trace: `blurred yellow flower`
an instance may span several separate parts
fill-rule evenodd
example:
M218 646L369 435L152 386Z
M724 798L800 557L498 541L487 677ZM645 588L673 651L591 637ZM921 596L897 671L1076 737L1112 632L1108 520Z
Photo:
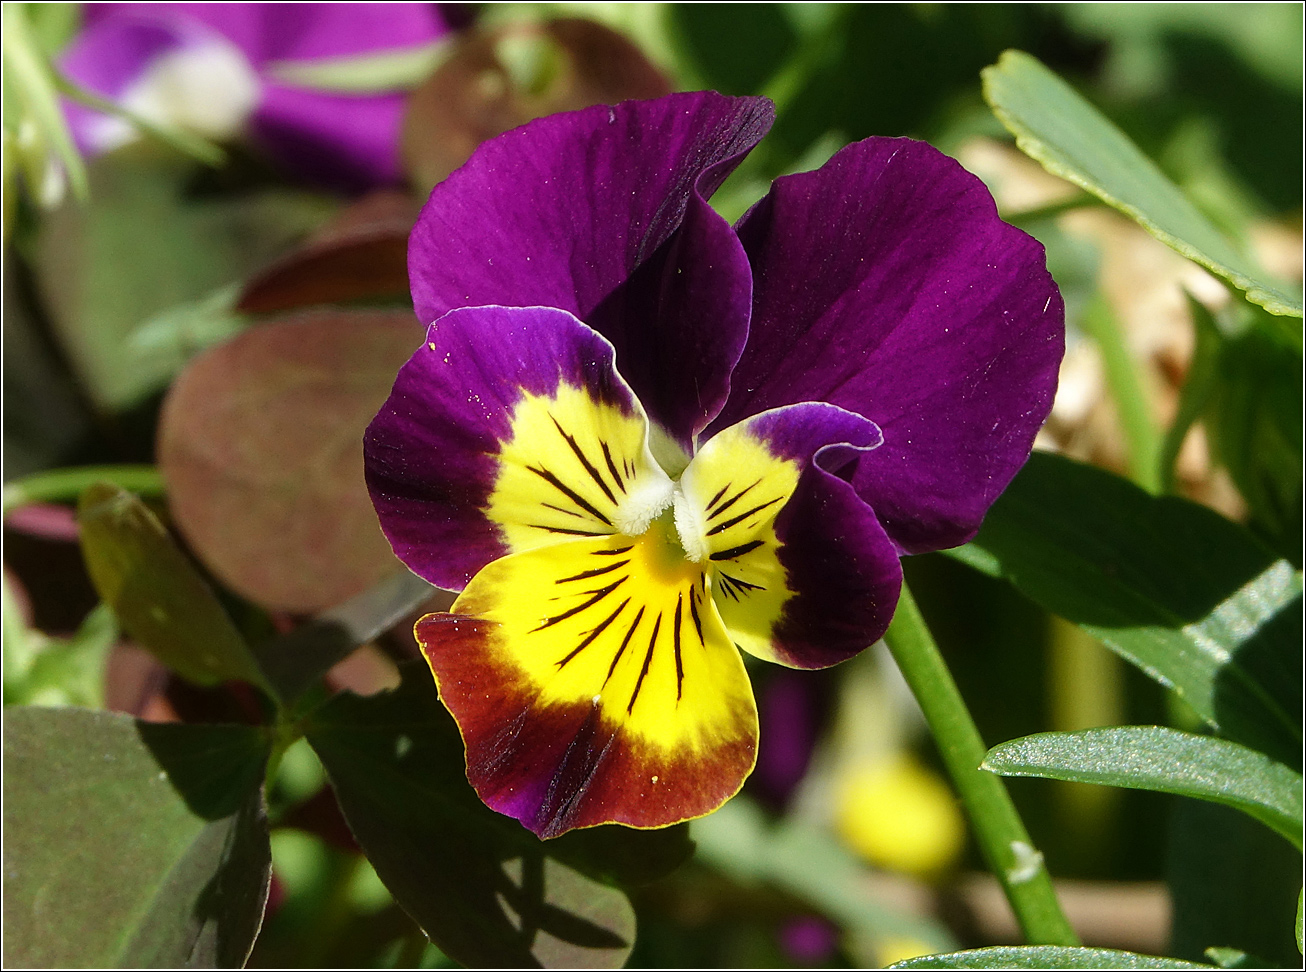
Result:
M952 864L962 849L965 836L964 822L951 792L939 776L902 753L888 759L850 766L837 790L836 826L843 840L870 863L893 871L922 876L937 873Z

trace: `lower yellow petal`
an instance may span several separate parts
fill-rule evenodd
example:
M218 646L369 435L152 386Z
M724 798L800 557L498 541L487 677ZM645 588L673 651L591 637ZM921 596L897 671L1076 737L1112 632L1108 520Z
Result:
M663 826L708 813L736 793L754 764L758 729L755 705L744 666L709 595L702 566L687 561L664 518L637 538L622 535L569 541L502 558L477 573L448 615L427 616L416 630L445 702L458 722L467 746L469 778L487 804L514 816L545 837L576 827L615 821L638 827Z

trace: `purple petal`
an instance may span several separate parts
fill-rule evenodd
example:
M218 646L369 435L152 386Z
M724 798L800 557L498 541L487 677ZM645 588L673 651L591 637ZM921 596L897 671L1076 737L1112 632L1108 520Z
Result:
M588 322L615 345L621 370L653 418L690 452L693 438L724 402L732 369L746 336L751 283L746 259L734 236L704 201L769 127L775 110L768 101L703 92L594 108L540 119L482 145L467 164L434 189L411 237L409 267L418 319L432 321L452 307L483 304L559 307Z
M912 140L872 138L843 149L819 171L782 178L737 227L753 267L755 295L749 342L733 375L731 398L711 427L717 430L760 410L802 400L831 402L870 417L884 433L884 444L861 461L854 483L901 551L912 553L958 545L974 535L986 510L1028 457L1034 436L1050 409L1063 347L1063 305L1038 242L998 219L993 201L981 182L934 148Z
M583 392L582 411L602 416L602 407L639 420L635 436L642 448L646 425L637 402L614 368L612 345L566 312L548 308L479 307L454 310L429 327L426 341L400 371L391 394L364 436L365 474L381 524L397 555L414 572L442 588L460 590L481 567L511 552L579 536L611 534L617 496L635 477L638 461L614 444L611 453L565 431L570 417L561 409L548 411L559 433L526 445L536 451L528 461L537 468L523 476L517 517L501 517L490 501L504 489L504 466L521 452L508 453L506 447L518 439L514 423L519 405L527 395L553 399L564 385Z
M133 14L174 21L183 19L204 24L233 41L256 66L271 60L303 60L382 51L425 44L443 35L448 30L435 4L409 3L111 3L86 5L86 21L89 26Z
M859 464L871 461L882 437L873 423L859 415L824 403L803 403L768 411L725 430L705 443L680 480L689 507L703 512L695 524L692 512L678 510L677 527L701 538L711 565L713 599L736 643L746 652L794 668L821 668L836 664L868 647L883 634L895 608L902 577L897 552L871 510L847 481Z
M320 184L350 192L399 181L401 174L396 147L406 99L401 95L350 96L311 91L268 81L264 86L263 99L252 121L254 136L267 153L290 170Z

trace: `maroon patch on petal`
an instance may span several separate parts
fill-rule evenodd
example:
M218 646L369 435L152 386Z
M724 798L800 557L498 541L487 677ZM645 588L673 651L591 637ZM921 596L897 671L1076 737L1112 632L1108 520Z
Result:
M588 700L571 703L540 703L538 688L508 663L495 644L497 624L467 615L432 614L416 624L415 634L435 675L442 700L456 720L466 746L468 778L483 801L494 810L513 817L542 838L556 837L571 829L615 822L643 829L666 826L711 812L735 794L754 766L757 742L753 734L718 747L709 758L697 759L690 753L665 754L631 738Z

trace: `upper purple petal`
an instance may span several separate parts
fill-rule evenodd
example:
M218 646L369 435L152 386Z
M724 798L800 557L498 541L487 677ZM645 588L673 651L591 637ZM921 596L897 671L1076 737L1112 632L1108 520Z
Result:
M272 60L304 60L383 51L428 43L448 31L436 4L408 3L99 3L86 5L85 21L89 27L128 16L144 16L159 20L186 20L201 23L220 33L237 45L256 67Z
M860 461L854 483L902 552L913 553L957 545L974 535L988 507L1028 457L1034 437L1051 407L1064 340L1062 299L1045 265L1041 244L1000 220L990 194L980 181L924 142L876 137L846 147L818 171L782 178L736 227L753 267L754 304L749 341L733 375L730 399L709 432L764 409L805 400L830 402L865 415L882 429L885 443Z
M704 201L768 129L775 112L769 101L702 92L590 109L542 118L482 145L465 165L434 189L410 240L409 270L416 312L428 322L454 307L494 304L559 307L586 321L615 345L619 367L652 417L686 448L725 401L731 369L746 339L751 283L746 257L731 231Z
M311 91L269 81L264 85L262 101L252 120L253 134L260 145L278 162L317 183L347 191L361 191L368 186L398 182L401 174L396 143L406 102L403 95L354 96Z
M382 527L397 556L416 574L443 588L460 591L475 572L511 551L498 528L485 514L499 474L498 455L512 435L511 416L524 393L549 397L564 383L587 391L596 402L610 404L629 415L639 406L614 369L612 348L603 338L565 312L550 308L491 307L457 309L429 326L426 341L399 371L391 395L366 430L363 443L366 481Z

